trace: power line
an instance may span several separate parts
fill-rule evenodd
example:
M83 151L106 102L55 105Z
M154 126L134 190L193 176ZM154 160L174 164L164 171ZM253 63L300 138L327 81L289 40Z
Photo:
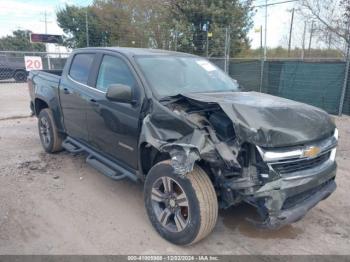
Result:
M289 0L287 1L278 2L272 3L266 3L262 5L251 6L253 7L251 8L257 8L271 6L275 5L288 3L293 2L297 2L300 0Z

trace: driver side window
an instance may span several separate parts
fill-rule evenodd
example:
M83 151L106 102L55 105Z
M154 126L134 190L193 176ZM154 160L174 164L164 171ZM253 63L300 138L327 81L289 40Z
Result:
M120 84L127 85L133 88L136 82L134 77L127 64L120 58L108 55L104 55L103 59L101 63L97 80L96 84L96 88L101 91L107 92L108 87L112 84Z

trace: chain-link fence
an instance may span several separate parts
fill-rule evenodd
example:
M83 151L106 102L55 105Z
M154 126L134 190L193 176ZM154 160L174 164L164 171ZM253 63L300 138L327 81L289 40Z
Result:
M65 62L69 55L69 53L58 53L36 52L0 51L0 83L4 83L25 82L28 73L26 69L25 62L25 57L40 57L41 61L40 66L43 70L56 70L63 69Z
M332 114L338 114L341 110L345 114L350 114L350 85L348 80L345 91L345 96L342 100L342 95L346 73L346 62L342 60L332 59L311 59L303 60L281 59L270 59L266 61L262 61L258 59L230 59L228 64L224 59L215 58L210 60L223 69L227 66L230 76L238 81L245 90L262 92L294 100L316 106L323 109ZM340 107L343 102L343 108L340 110Z
M332 114L338 114L340 110L345 114L350 114L350 86L349 81L345 81L346 75L346 62L338 59L308 59L304 60L282 59L270 59L263 61L260 59L238 59L210 58L209 60L224 70L228 72L230 76L238 81L244 90L262 92L298 101L319 107ZM40 57L42 62L42 68L45 70L62 70L70 53L20 52L0 52L0 89L2 84L9 84L17 82L24 82L27 74L25 67L24 56L33 56ZM344 90L344 81L347 87ZM22 73L26 76L23 78Z

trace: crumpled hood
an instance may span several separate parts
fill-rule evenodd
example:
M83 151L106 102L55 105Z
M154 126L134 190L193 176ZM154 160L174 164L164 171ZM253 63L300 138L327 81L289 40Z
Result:
M309 105L278 97L266 94L254 92L221 92L219 93L199 93L183 94L186 98L202 102L219 104L222 109L232 121L234 125L236 136L243 142L250 142L263 147L278 147L299 145L322 139L331 135L335 128L335 126L328 114L322 110Z

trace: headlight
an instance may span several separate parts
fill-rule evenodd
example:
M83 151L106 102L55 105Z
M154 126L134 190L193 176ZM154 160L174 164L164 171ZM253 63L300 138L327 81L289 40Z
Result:
M333 161L335 161L336 155L336 148L337 147L333 148L331 152L330 159ZM339 132L337 128L335 128L334 133L333 135L336 140L338 141L339 136Z
M339 137L339 133L337 128L335 128L334 133L334 135L332 136L334 136L337 141Z

